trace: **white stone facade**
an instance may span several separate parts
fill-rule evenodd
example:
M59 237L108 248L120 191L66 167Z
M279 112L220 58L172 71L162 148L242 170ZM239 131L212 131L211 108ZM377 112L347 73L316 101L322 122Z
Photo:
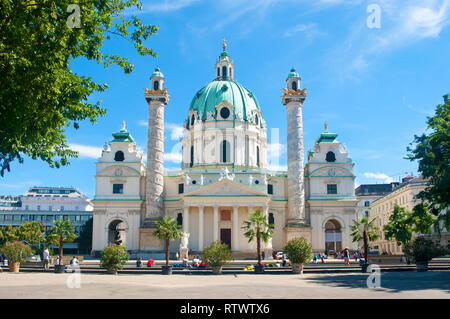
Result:
M188 250L199 251L218 238L229 245L235 253L254 253L257 245L244 237L243 224L253 210L260 209L275 226L271 245L274 250L281 250L286 242L293 237L303 236L312 242L314 251L323 251L330 247L356 248L351 239L349 227L355 217L357 202L354 191L353 163L342 145L336 139L337 134L330 133L326 130L320 135L313 152L308 152L308 163L304 164L302 109L307 90L300 90L300 79L297 73L290 71L282 102L287 107L288 153L288 172L272 172L267 169L267 140L265 122L256 100L251 93L233 80L234 70L224 46L224 51L216 65L217 79L210 84L210 88L217 86L217 94L242 97L243 105L228 98L211 105L211 98L198 91L184 124L184 134L181 142L183 163L179 171L161 173L163 169L160 159L163 154L163 111L168 102L167 92L162 83L163 77L159 70L155 71L160 82L157 90L153 87L156 75L152 76L152 90L146 90L146 97L149 104L149 120L148 163L145 169L141 153L134 151L132 138L121 131L122 141L112 142L97 163L97 181L94 217L94 250L99 252L112 238L112 232L120 233L128 250L152 253L163 250L163 244L152 237L152 226L147 222L149 217L160 217L165 214L177 219L182 225L183 231L189 233ZM340 243L329 243L330 219L336 227L331 230ZM118 162L113 159L118 149L124 152L125 160ZM123 193L113 194L114 184L123 184ZM172 251L177 251L180 244L179 240L171 245ZM119 177L114 174L118 167L122 167L123 174ZM149 213L156 207L160 207L162 214ZM199 110L196 99L204 103L205 107ZM227 79L223 79L223 69L227 67ZM162 206L157 206L156 198L162 198ZM163 186L156 182L161 174Z

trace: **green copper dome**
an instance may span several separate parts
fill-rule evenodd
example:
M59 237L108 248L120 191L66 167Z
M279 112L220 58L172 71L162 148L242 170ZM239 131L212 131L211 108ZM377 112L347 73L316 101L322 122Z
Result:
M216 119L216 106L225 100L234 106L234 110L232 119L236 119L236 115L240 112L242 120L247 121L252 118L251 114L259 109L259 105L255 96L247 89L234 80L214 80L206 86L198 91L192 100L190 107L190 110L196 111L202 121L206 121L208 112L211 112Z
M290 71L289 75L288 73L288 78L295 77L299 77L297 78L301 77L299 75L293 67Z
M159 68L156 68L154 72L152 73L151 77L159 77L164 78L163 74L161 73Z

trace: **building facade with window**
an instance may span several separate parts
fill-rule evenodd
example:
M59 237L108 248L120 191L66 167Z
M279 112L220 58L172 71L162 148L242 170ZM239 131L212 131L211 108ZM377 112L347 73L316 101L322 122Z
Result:
M54 221L60 218L73 221L75 225L75 230L78 235L86 222L93 217L93 205L89 198L77 189L72 187L38 187L36 186L29 189L24 195L15 197L9 196L0 196L0 228L10 224L12 227L20 226L25 222L30 222L35 221L43 223L45 232L49 230L54 225ZM78 249L78 243L66 243L64 247L70 249ZM10 202L12 198L16 199L14 203ZM9 206L5 204L7 198L9 202Z
M380 238L375 242L371 243L372 248L382 254L382 253L393 254L403 254L402 249L394 239L388 240L385 237L383 229L385 225L389 223L389 218L393 211L396 204L407 209L407 210L412 211L415 205L421 203L421 200L415 197L429 185L428 181L420 177L416 178L410 176L402 179L402 184L396 186L392 191L380 197L372 202L370 208L370 218L375 218L375 226L377 226L380 231ZM440 242L441 245L446 246L450 245L450 233L445 229L439 234L432 232L424 236L431 238L436 241Z
M386 194L392 191L394 187L398 186L400 184L397 182L391 182L393 183L381 184L367 184L359 185L355 190L355 194L358 200L357 211L357 219L364 218L368 218L370 214L370 206L372 202Z
M225 45L214 67L215 79L195 93L187 111L183 136L180 142L182 150L182 164L179 171L164 171L164 112L169 103L169 96L164 85L164 77L158 67L151 76L150 90L146 89L145 94L149 109L147 165L144 165L143 153L137 149L134 140L123 124L122 131L113 134L113 140L106 145L97 163L95 196L93 250L98 253L109 243L120 241L131 251L155 253L163 251L164 244L153 237L156 221L167 215L175 218L182 227L189 250L200 251L214 240L222 240L236 253L254 254L257 245L244 237L243 223L255 209L260 209L274 226L273 239L265 245L265 249L281 250L286 242L295 237L304 237L311 242L315 251L356 247L351 239L349 227L355 215L357 202L354 190L354 165L345 148L326 127L317 140L314 149L308 153L306 166L304 162L302 109L307 89L300 89L300 76L293 68L288 75L281 102L287 111L287 171L272 171L268 168L267 149L267 127L258 101L251 91L235 80L234 63L229 56ZM177 242L170 246L174 252L179 248Z

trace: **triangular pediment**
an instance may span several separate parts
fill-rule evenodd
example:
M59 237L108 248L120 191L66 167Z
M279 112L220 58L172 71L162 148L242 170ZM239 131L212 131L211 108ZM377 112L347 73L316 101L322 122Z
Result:
M264 193L242 184L232 181L228 179L224 179L202 187L186 194L185 193L185 197L193 196L197 197L206 196L204 197L212 196L227 197L231 197L235 196L237 197L241 196L252 197L267 197L268 195Z

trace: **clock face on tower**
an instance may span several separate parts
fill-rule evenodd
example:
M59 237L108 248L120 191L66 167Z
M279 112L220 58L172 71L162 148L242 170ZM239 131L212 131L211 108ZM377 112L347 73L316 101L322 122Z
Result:
M330 177L334 177L336 174L335 170L334 169L330 169L328 172L328 174Z

